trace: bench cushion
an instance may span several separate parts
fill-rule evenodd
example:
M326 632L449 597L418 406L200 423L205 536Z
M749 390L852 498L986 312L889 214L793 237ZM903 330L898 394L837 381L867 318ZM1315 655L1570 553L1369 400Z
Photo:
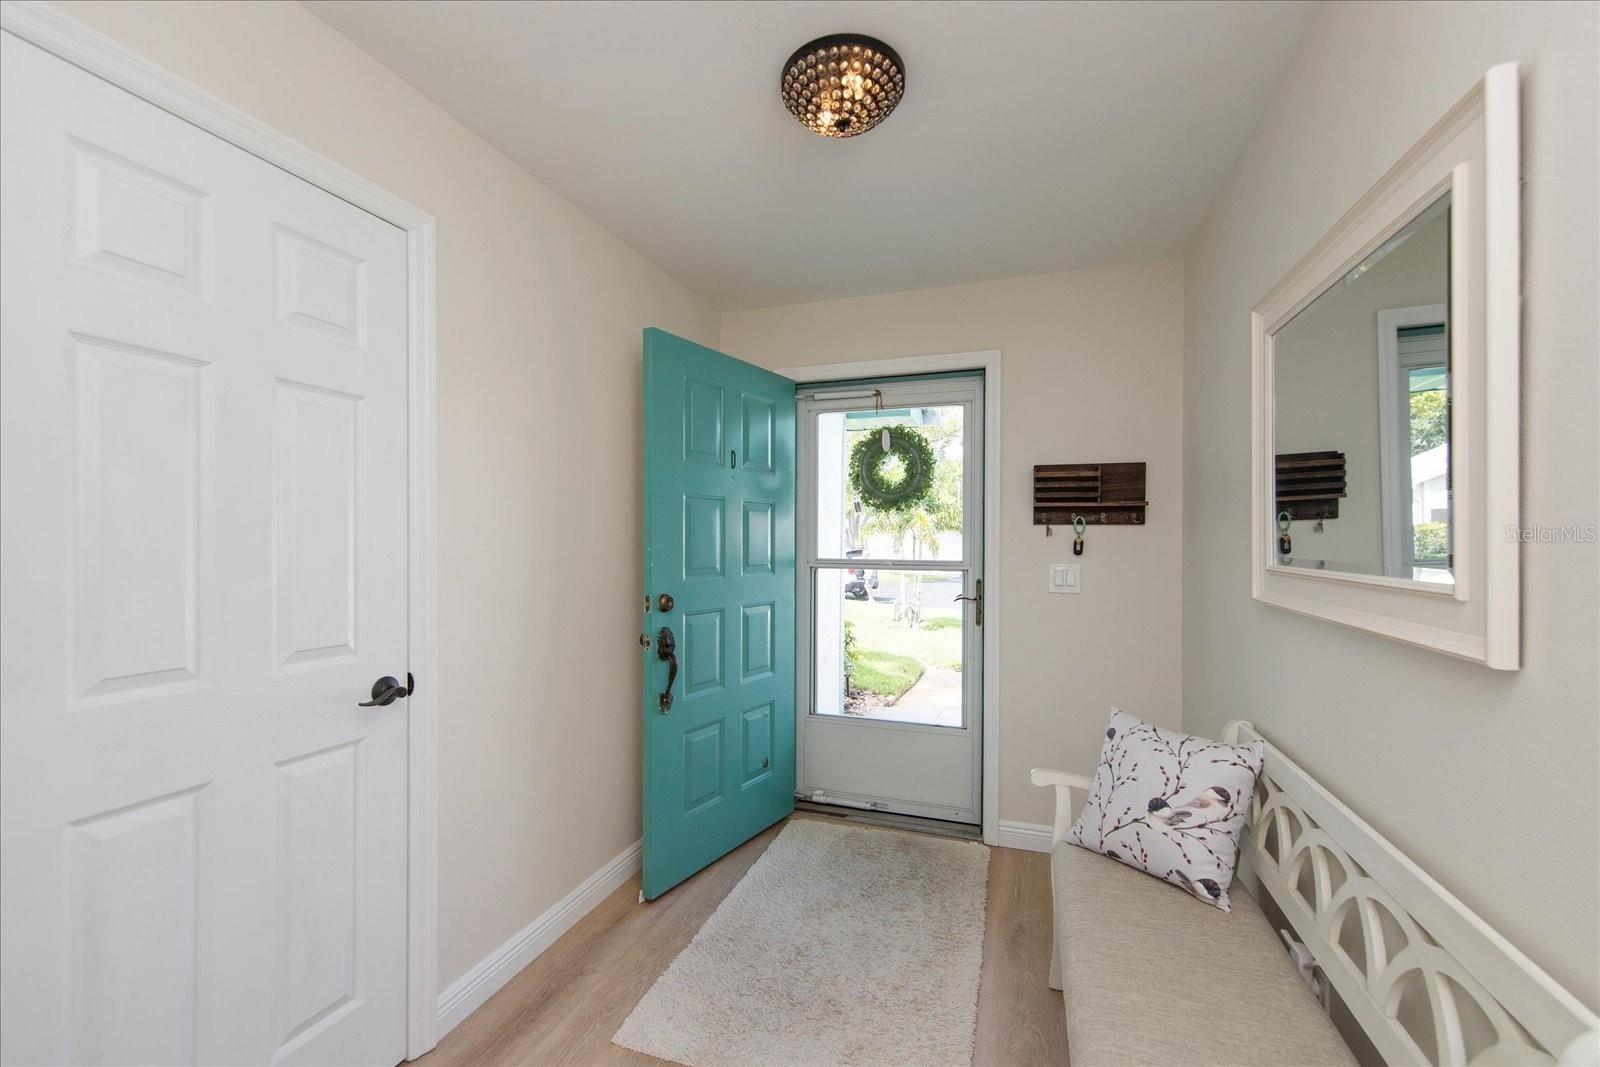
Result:
M1235 894L1232 913L1209 907L1163 881L1068 842L1056 846L1052 858L1056 939L1060 949L1070 1057L1074 1067L1133 1064L1240 1065L1352 1065L1354 1057L1298 974L1279 937L1246 891Z

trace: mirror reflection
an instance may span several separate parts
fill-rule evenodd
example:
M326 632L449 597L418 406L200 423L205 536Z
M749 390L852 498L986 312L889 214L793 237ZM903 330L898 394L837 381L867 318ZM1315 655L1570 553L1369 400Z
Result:
M1271 336L1276 502L1273 534L1278 565L1449 584L1453 583L1450 476L1449 247L1449 197L1446 193Z

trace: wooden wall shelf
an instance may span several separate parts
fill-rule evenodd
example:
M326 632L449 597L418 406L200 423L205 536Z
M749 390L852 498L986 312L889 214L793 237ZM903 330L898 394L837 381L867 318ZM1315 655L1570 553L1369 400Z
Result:
M1287 511L1292 520L1335 519L1339 517L1339 500L1347 495L1345 454L1336 450L1275 455L1276 504L1278 513Z
M1033 469L1034 494L1033 507L1035 525L1072 526L1074 517L1081 517L1088 525L1143 525L1146 517L1146 464L1142 462L1125 463L1036 465Z

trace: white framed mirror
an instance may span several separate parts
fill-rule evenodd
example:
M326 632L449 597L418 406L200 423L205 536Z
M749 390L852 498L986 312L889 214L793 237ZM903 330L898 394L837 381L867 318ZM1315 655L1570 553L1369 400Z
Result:
M1415 145L1253 309L1253 596L1266 603L1507 669L1518 668L1519 158L1517 67L1497 66Z

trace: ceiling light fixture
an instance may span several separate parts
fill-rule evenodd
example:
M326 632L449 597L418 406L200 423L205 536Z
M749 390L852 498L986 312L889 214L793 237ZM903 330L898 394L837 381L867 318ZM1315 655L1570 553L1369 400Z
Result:
M794 52L783 67L781 94L787 108L805 127L825 137L849 137L864 133L883 121L903 98L905 66L896 51L882 41L861 34L835 34L815 39Z

